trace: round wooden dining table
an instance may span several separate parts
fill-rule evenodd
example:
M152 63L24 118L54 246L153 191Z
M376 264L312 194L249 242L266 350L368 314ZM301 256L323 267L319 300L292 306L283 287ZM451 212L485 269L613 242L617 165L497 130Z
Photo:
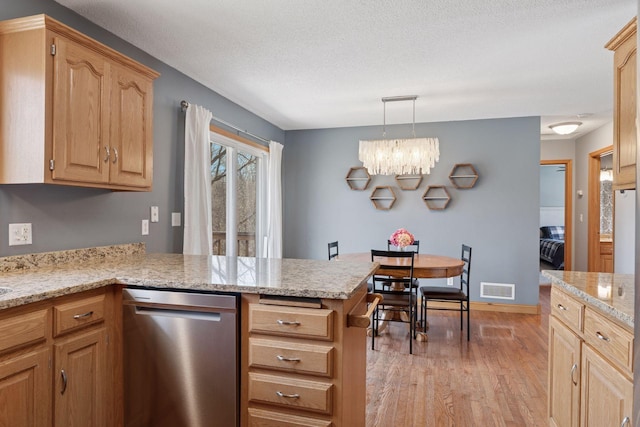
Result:
M415 254L414 259L414 277L419 279L455 277L461 275L465 264L461 259L444 256L427 254ZM352 253L340 254L336 259L344 261L372 262L371 253ZM391 260L385 257L376 257L376 261L383 265L401 265L411 262L406 258L394 258ZM426 332L429 324L425 322L424 327L425 331L418 331L417 336L417 341L427 341L428 339ZM386 313L378 330L380 334L385 330L389 319L388 320ZM376 271L377 274L386 275L394 275L394 270L387 271L382 267ZM370 328L367 334L371 335L372 332Z
M463 268L465 264L461 259L444 256L427 254L415 254L414 259L414 278L445 278L459 276L462 272ZM339 255L337 259L345 261L352 261L371 262L371 252L367 253L348 253ZM389 259L384 257L377 257L376 261L383 265L390 263ZM401 265L408 262L408 259L402 259L394 258L392 263ZM386 274L393 275L393 272L387 272L382 268L377 271L378 274Z

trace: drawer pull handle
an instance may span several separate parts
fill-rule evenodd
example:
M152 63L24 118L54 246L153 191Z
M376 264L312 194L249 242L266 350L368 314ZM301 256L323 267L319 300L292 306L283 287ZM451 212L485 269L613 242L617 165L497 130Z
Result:
M118 160L118 152L117 148L113 148L114 156L113 160L112 161L113 164L116 164Z
M297 394L286 394L279 391L276 391L277 396L284 398L291 399L296 399L300 398L300 395L296 393Z
M110 156L110 150L108 146L106 146L104 147L105 151L105 156L104 161L106 164L109 160Z
M65 392L67 388L67 379L68 381L67 375L64 369L61 370L62 387L60 391L60 393L62 396Z
M624 427L629 425L630 421L630 419L627 415L622 421L620 425L620 427Z
M301 360L300 358L296 358L286 357L281 355L277 355L276 357L279 361L288 362L300 362Z
M292 326L300 326L301 324L300 322L296 321L288 321L279 319L277 322L279 325Z
M575 382L574 375L577 369L577 364L573 364L573 365L570 372L571 380L572 382L576 387L578 384L576 380Z
M610 342L610 338L607 337L603 335L598 331L597 330L596 335L599 339L604 341L606 342Z
M77 320L90 317L92 316L94 312L92 311L87 312L82 314L77 314L72 317Z
M561 304L557 304L557 308L564 311L567 311L567 308Z

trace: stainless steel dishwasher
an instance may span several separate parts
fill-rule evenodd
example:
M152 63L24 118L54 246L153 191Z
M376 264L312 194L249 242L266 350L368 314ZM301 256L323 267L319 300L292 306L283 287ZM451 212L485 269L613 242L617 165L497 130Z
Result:
M125 427L226 427L239 425L239 352L238 295L226 295L128 288L123 291L124 378Z

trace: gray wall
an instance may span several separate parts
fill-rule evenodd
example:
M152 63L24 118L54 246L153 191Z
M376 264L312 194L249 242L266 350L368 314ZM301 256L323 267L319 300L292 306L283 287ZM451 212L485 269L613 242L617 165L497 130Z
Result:
M263 137L280 141L285 140L283 131L206 88L189 78L51 0L0 0L0 20L45 13L151 67L162 74L154 83L154 174L153 191L148 193L132 193L47 185L0 185L0 256L143 241L150 252L180 252L182 247L182 227L171 228L170 212L182 212L183 199L182 180L184 151L183 146L184 118L179 109L179 102L183 99L207 107L217 116ZM8 223L29 222L33 224L33 245L8 247ZM160 222L150 224L150 236L140 236L141 220L149 217L149 209L153 204L160 207Z
M392 176L376 176L367 191L351 191L344 180L350 167L362 165L358 160L358 139L380 138L381 126L298 131L287 131L283 159L285 209L284 218L284 237L285 257L324 259L328 241L339 240L341 252L366 252L373 248L385 248L388 236L399 227L408 228L421 242L421 252L459 257L461 243L472 245L473 251L471 280L473 286L472 299L479 300L480 281L516 284L516 304L537 304L538 299L540 122L538 117L417 124L415 129L418 136L438 137L440 141L440 161L415 192L396 190L398 200L390 211L376 210L368 199L372 188L378 185L396 185ZM457 190L449 183L448 176L455 163L473 163L479 174L479 180L473 189ZM420 198L428 184L446 186L453 199L444 211L429 211ZM410 125L387 126L387 137L407 137Z
M557 165L540 165L540 207L563 207L565 203L565 193L564 189L565 181L565 172L559 171Z

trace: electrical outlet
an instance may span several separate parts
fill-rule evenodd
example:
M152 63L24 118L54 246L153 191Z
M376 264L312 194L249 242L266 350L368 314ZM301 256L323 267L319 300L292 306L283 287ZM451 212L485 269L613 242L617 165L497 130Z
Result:
M449 286L453 286L454 284L454 278L452 277L448 277L447 280L447 285Z
M159 215L158 206L152 206L151 209L151 222L154 223L155 223L159 222Z
M144 237L144 235L149 235L149 221L148 219L144 219L143 221L142 219L141 229L141 233Z
M172 212L171 219L171 223L172 227L179 227L181 224L181 213L179 212Z
M14 224L9 224L9 246L22 245L28 245L32 244L32 223L16 223Z

